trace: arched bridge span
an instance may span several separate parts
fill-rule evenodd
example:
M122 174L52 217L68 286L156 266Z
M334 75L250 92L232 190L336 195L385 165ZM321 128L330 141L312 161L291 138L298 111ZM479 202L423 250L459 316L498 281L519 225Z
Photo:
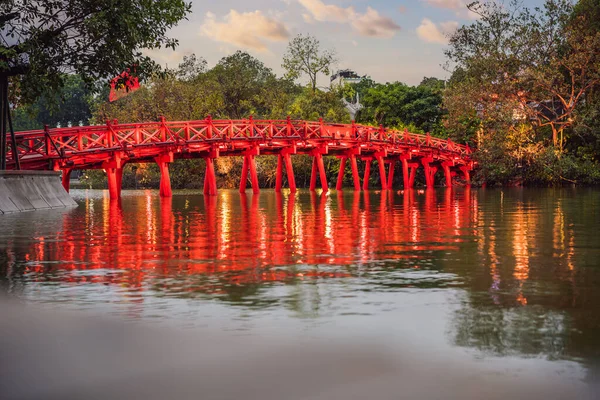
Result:
M204 191L206 195L215 195L217 190L214 162L217 157L232 156L244 156L240 190L244 192L249 175L253 191L259 191L254 158L261 155L278 155L276 190L281 190L285 166L290 189L293 193L296 189L291 157L296 154L307 154L313 157L310 190L316 189L318 178L324 191L329 190L322 156L335 156L341 159L336 188L341 191L346 163L350 164L355 191L361 189L357 165L359 159L366 162L362 188L366 190L372 161L377 161L383 190L391 189L396 164L402 164L404 188L413 188L416 168L424 167L427 188L433 186L435 173L439 170L444 171L446 186L452 186L454 176L461 175L468 184L473 164L469 147L446 140L408 132L360 125L291 120L256 120L251 117L243 120L214 120L209 117L201 121L166 121L163 117L157 122L118 124L115 120L104 125L48 129L16 133L17 151L22 169L63 170L63 186L68 190L70 173L75 169L104 169L107 174L111 198L119 198L123 166L129 162L156 162L161 170L160 196L172 196L168 165L176 159L201 158L206 160ZM14 151L8 152L8 168L15 168Z

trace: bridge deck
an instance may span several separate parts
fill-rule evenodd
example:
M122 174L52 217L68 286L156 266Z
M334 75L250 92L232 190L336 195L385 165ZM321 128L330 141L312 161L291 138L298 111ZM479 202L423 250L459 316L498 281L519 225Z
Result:
M63 170L63 185L68 189L70 171L74 169L103 169L107 172L111 197L119 197L123 165L129 162L157 162L161 171L161 196L171 196L168 164L176 159L187 158L204 158L207 162L205 181L205 194L216 195L216 180L213 162L215 158L227 156L244 156L244 166L239 190L244 190L249 172L254 192L258 190L258 180L256 176L255 157L262 155L278 155L276 190L280 190L284 165L292 191L296 191L290 156L297 154L313 155L312 191L316 188L316 181L319 176L323 190L328 190L322 157L332 155L342 159L336 188L342 189L343 171L348 160L352 169L355 189L361 190L357 168L357 157L366 162L363 188L366 189L372 160L378 161L383 190L391 186L396 161L402 163L405 188L413 187L416 167L423 166L428 187L433 186L433 178L438 169L444 170L447 185L452 185L452 177L460 172L468 183L473 164L470 147L457 144L451 141L403 131L352 124L333 124L321 122L288 120L255 120L251 117L244 120L213 120L209 117L198 121L167 121L163 118L157 122L126 124L109 122L105 125L48 129L16 133L17 151L22 168L33 170ZM8 169L15 167L14 154L12 147L8 154ZM385 170L385 164L390 166L388 176Z

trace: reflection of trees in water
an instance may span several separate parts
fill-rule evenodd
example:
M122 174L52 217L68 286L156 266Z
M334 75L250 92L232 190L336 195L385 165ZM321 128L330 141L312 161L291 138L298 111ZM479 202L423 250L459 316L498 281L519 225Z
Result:
M58 283L75 285L92 284L116 285L133 291L153 290L156 294L183 297L203 296L254 307L268 306L279 299L270 299L267 294L280 284L293 287L288 304L301 315L317 314L326 292L321 294L313 282L334 278L343 284L343 279L379 269L384 272L406 267L411 271L403 276L374 275L369 284L381 286L384 290L405 287L441 287L445 281L420 275L421 271L436 268L433 258L442 252L455 250L461 234L460 229L468 225L461 210L470 197L460 194L411 191L405 195L389 192L351 192L332 196L301 192L294 196L283 194L242 195L224 190L217 199L199 196L176 196L172 199L160 199L147 192L132 198L125 197L122 203L88 196L78 210L59 219L58 226L35 227L33 236L40 238L14 247L24 253L19 258L24 281L45 284Z
M481 192L481 203L486 205L479 210L478 248L473 266L477 270L469 272L467 298L454 316L450 328L454 343L460 346L471 347L498 355L541 355L552 359L573 358L584 358L597 365L600 360L600 345L597 340L600 330L600 296L598 292L600 274L597 269L597 244L592 239L599 223L597 210L600 205L598 193L585 190L507 190ZM454 265L446 264L446 271L463 272Z
M78 209L39 219L20 216L10 232L0 234L0 289L16 293L32 284L49 286L105 285L133 295L143 308L144 295L215 300L255 310L283 306L299 317L314 318L329 312L340 293L398 291L406 288L421 289L465 288L466 299L453 317L449 333L456 345L472 347L496 354L519 354L542 355L553 358L600 357L600 312L597 230L600 220L600 196L596 190L497 190L475 191L466 188L457 190L394 192L347 192L323 196L300 191L297 195L267 193L246 196L230 191L221 191L216 199L191 194L162 200L148 192L123 199L122 205L103 198L87 197Z
M568 335L569 327L565 325L565 313L558 311L549 311L540 306L523 307L507 309L492 306L486 307L474 307L469 304L455 313L452 324L456 344L460 346L473 347L482 351L498 355L543 355L553 359L563 358Z

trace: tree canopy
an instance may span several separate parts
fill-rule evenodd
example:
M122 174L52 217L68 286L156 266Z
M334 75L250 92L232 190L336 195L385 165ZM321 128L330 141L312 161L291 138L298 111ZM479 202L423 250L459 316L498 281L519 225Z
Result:
M283 57L283 62L282 67L286 70L288 79L296 79L304 74L308 76L309 82L313 92L316 90L318 74L322 73L328 76L331 66L337 61L335 51L331 50L322 50L319 42L315 37L308 35L305 36L300 34L291 40Z
M0 72L18 76L18 97L21 102L32 102L44 93L51 93L63 85L66 73L77 73L88 83L110 80L127 68L135 66L135 73L142 75L155 70L155 64L142 50L165 47L174 48L178 41L168 37L166 32L189 13L192 5L182 0L130 0L124 1L102 0L12 0L0 2L0 29L2 33L0 41Z
M489 173L487 179L505 180L518 175L525 181L533 177L542 181L565 180L564 176L577 162L572 157L562 160L567 152L576 150L569 142L569 137L581 130L581 110L588 108L600 84L600 33L593 18L598 12L594 1L581 1L575 8L569 0L546 0L542 7L531 9L522 6L521 1L513 0L506 4L497 2L474 2L467 7L480 17L472 23L461 27L451 36L446 55L454 70L444 97L445 106L448 110L447 127L454 138L473 140L479 149L483 174ZM586 113L591 118L593 113L588 109Z

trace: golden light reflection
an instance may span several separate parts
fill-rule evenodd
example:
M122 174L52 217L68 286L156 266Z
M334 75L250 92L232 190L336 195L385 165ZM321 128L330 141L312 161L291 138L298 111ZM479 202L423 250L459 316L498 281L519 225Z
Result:
M65 239L60 243L40 235L22 257L29 261L28 268L40 271L45 260L63 260L60 264L52 265L49 270L92 270L85 274L59 274L51 278L76 283L118 284L139 291L155 277L161 277L156 284L166 290L219 292L225 284L231 285L297 279L343 278L359 273L357 268L376 260L399 260L402 266L424 265L418 260L432 258L437 250L446 253L458 251L463 242L476 241L477 255L485 269L483 285L495 303L510 290L512 300L524 305L529 301L523 286L530 278L533 253L536 249L536 227L541 216L524 203L512 204L510 213L503 199L496 200L494 213L477 208L477 192L468 190L426 191L407 190L402 194L385 192L375 193L353 192L328 196L303 192L274 194L247 195L225 190L217 196L191 196L162 199L151 192L125 198L123 204L105 199L85 199L85 216L69 213L64 214L60 236ZM565 251L565 268L574 269L575 234L565 215L557 211L552 219L554 247ZM187 275L194 279L182 282ZM107 268L119 273L106 273ZM500 288L512 283L517 286Z

